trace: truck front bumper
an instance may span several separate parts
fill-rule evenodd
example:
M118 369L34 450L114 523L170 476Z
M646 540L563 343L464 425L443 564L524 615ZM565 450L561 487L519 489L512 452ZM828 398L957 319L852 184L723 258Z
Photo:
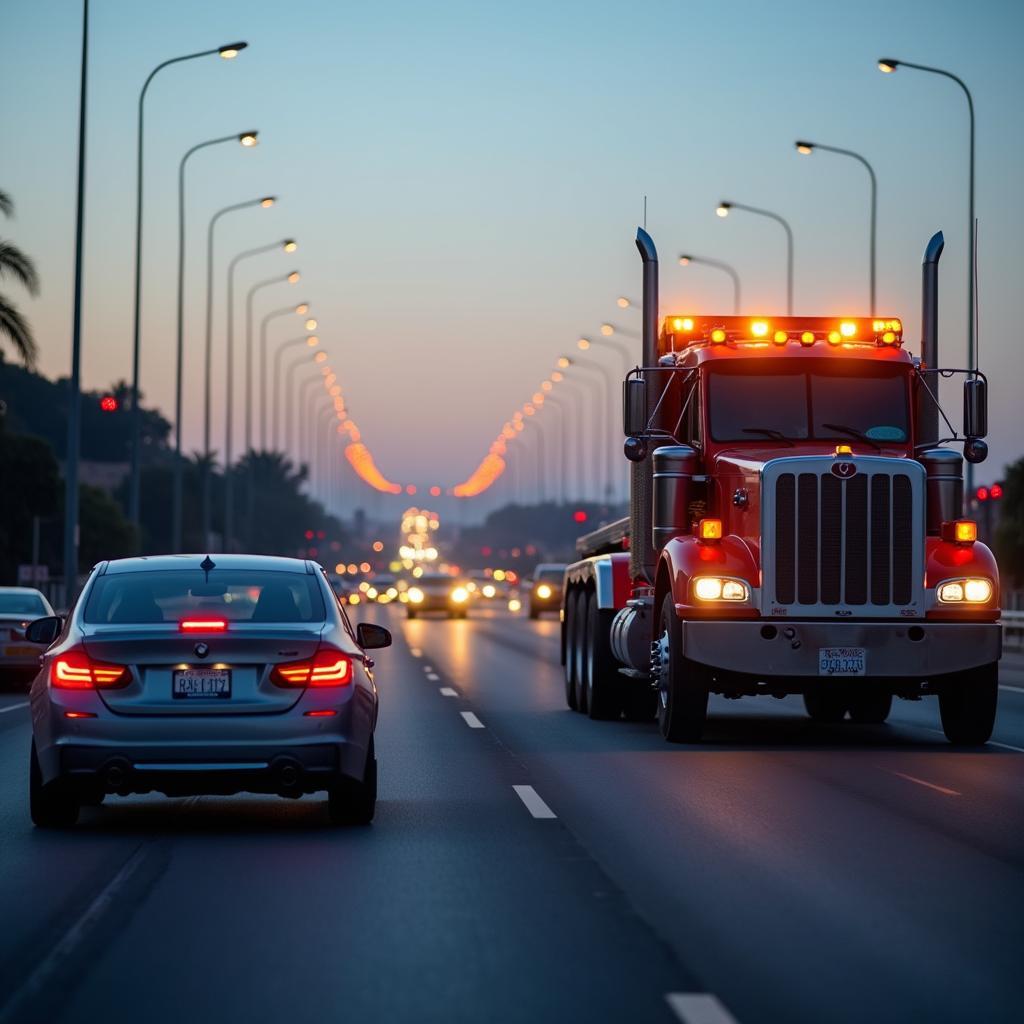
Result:
M819 649L831 647L864 648L867 678L899 678L923 680L996 662L1001 654L1001 627L998 623L913 621L899 622L766 620L728 621L683 620L682 627L684 653L687 658L710 667L760 677L819 677Z

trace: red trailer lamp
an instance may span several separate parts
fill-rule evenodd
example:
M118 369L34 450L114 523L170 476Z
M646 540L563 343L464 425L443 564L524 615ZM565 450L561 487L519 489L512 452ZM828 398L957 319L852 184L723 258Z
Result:
M943 604L969 604L976 605L987 604L992 598L994 591L992 583L989 579L979 577L947 580L939 584L936 588L936 594L939 602Z
M694 597L698 602L728 602L733 603L748 601L750 594L749 586L744 581L734 578L711 576L700 576L694 578L692 582L692 589Z
M977 539L978 532L976 523L971 520L957 520L941 523L941 537L945 542L966 545L973 544Z

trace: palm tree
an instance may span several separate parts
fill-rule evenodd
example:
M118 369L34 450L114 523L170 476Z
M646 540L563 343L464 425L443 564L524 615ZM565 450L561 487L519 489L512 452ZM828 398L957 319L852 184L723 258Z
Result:
M29 324L15 306L10 303L4 295L0 293L0 335L6 335L25 364L31 367L35 363L37 347ZM0 278L9 275L15 278L33 295L37 294L39 289L38 275L33 261L14 244L0 238ZM9 194L0 189L0 213L8 217L13 215L13 202Z

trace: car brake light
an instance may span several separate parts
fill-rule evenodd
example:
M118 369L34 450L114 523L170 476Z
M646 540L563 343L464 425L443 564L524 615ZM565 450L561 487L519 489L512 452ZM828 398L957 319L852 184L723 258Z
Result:
M348 656L334 649L322 649L312 659L275 665L270 677L277 685L286 687L325 686L340 686L349 684L352 677L352 663Z
M81 650L72 649L56 657L51 664L50 675L51 686L61 689L110 689L127 685L131 678L131 673L126 666L103 663L92 660Z
M179 626L180 631L185 632L224 632L227 627L227 621L223 619L206 618L202 619L187 619L180 621Z

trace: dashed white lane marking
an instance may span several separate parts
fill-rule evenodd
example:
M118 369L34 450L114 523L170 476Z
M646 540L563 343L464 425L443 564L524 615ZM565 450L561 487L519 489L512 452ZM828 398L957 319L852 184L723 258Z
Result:
M435 682L439 681L440 677L434 673L428 673L427 676L428 681Z
M962 794L958 791L932 783L914 776L897 771L886 769L882 769L889 773L908 781L925 787L948 796L961 796Z
M25 707L29 705L28 700L0 708L0 714L10 712Z
M454 689L450 687L441 687L439 691L443 696L448 697L458 697L458 692Z
M670 1007L683 1024L736 1024L736 1020L725 1008L715 995L703 993L668 993L665 998Z
M534 818L543 819L553 819L558 817L530 785L514 785L513 789Z
M434 670L432 666L428 665L424 665L422 670L426 673L430 673L434 672Z
M464 711L460 713L466 723L470 728L479 729L485 728L484 724L479 719L473 712Z

